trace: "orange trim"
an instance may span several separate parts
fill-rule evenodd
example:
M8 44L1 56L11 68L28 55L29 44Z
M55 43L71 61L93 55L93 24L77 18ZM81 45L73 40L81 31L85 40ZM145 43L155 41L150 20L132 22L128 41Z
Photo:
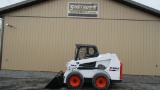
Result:
M79 86L79 85L81 81L79 76L75 75L74 75L70 77L70 81L69 81L71 86L75 87Z
M96 84L99 88L103 88L107 85L107 81L105 77L101 76L96 79Z
M123 66L122 61L120 61L120 80L122 80L122 76Z

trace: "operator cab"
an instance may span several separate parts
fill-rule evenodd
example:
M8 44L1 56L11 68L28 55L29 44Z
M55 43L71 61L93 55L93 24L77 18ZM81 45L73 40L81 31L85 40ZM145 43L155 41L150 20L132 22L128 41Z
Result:
M95 45L81 44L76 44L75 57L76 62L78 60L92 58L100 56L99 55L97 47Z

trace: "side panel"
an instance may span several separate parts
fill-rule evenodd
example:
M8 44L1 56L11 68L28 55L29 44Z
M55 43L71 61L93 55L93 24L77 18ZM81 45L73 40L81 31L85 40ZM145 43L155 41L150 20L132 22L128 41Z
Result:
M108 66L107 65L107 69L104 70L110 75L112 81L113 80L120 80L120 61L118 60L115 59L117 58L112 58Z

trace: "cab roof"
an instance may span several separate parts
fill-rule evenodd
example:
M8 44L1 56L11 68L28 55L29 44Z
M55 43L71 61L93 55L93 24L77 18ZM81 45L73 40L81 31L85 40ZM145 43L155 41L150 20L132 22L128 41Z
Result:
M85 47L98 47L96 45L88 44L76 44L76 48Z

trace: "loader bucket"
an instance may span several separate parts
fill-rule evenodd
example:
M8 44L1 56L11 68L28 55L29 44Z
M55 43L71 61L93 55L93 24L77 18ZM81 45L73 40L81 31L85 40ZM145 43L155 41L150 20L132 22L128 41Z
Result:
M63 76L64 74L61 70L50 82L46 85L45 89L58 89L64 86L63 82L64 80Z

